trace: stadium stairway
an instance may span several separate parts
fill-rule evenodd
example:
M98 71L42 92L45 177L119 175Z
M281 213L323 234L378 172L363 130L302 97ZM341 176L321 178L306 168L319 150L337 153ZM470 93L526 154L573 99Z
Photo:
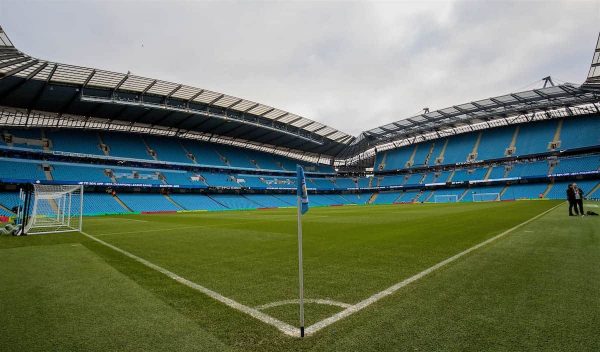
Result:
M600 190L600 182L598 183L597 183L595 187L589 192L584 196L590 196L594 195L594 193Z
M244 198L248 201L256 205L257 208L261 208L270 207L272 207L267 204L264 204L260 203L255 200L250 198L243 194L240 196Z
M373 204L377 198L379 194L380 193L374 192L376 193L373 193L367 202L367 204Z
M51 170L51 166L49 164L45 163L42 164L42 169L46 178L46 180L50 181L54 180Z
M546 198L546 197L551 190L554 185L554 183L549 183L546 188L542 194L542 197L545 198Z
M384 152L382 159L379 164L375 166L375 170L384 170L385 168L387 156L387 152L388 151Z
M171 198L168 194L163 194L164 197L171 203L175 206L181 209L182 210L189 210L184 207Z
M417 153L418 145L416 145L413 149L411 155L405 165L406 168L409 168L413 166L414 165L414 161L416 153Z
M420 190L416 193L416 195L412 200L412 202L417 202L421 197L425 191L425 190L422 189Z
M479 146L481 142L483 132L480 131L478 134L476 141L471 152L468 157L468 160L475 160L477 159L478 151Z
M193 153L192 153L186 148L184 144L179 141L178 142L178 143L184 151L185 152L188 159L194 164L198 164L196 160L196 158Z
M521 126L517 125L513 134L513 136L510 144L506 150L505 152L505 156L508 156L514 154L516 146L516 144L520 129L520 127Z
M451 182L455 174L456 170L454 168L449 175L446 181L444 182Z
M443 164L444 158L445 153L448 145L449 140L447 137L444 141L444 144L440 153L435 159L434 162L436 165L439 164Z
M102 137L98 132L97 134L96 134L99 141L99 145L101 150L105 156L110 156L110 152L109 154L110 149L104 141Z
M486 172L484 178L482 179L487 180L488 180L492 172L493 168L491 165Z
M225 209L230 209L230 207L229 207L223 203L221 202L220 202L209 194L206 196L211 199L214 202L218 204L224 208Z
M564 121L564 119L560 119L557 125L557 127L553 138L549 146L548 147L549 150L554 150L560 148L560 138ZM552 145L556 147L552 148L551 147Z
M503 195L505 194L508 189L509 185L505 185L500 192L499 197L501 199L503 199Z
M554 170L557 164L557 161L553 162L555 163L549 163L548 175L550 175L554 173Z
M13 215L17 215L10 210L10 209L5 206L1 204L0 205L0 215L9 214L12 216Z
M431 158L433 152L435 148L435 143L430 143L428 152L424 160L424 165L429 165L429 162Z
M214 152L218 155L222 162L227 166L231 167L230 161L222 154L221 154L217 148L213 148Z
M49 152L51 151L50 147L50 143L48 138L46 137L45 130L42 129L40 132L41 132L42 150Z
M148 154L155 160L157 161L159 160L157 156L156 150L152 149L144 137L141 137L142 142L144 145L146 149Z
M126 205L117 195L113 195L114 200L120 205L128 212L133 212L133 210Z
M425 202L429 202L432 197L433 197L435 192L434 191L430 191L432 192L429 192L427 196L421 201Z
M461 202L465 196L466 196L470 189L468 188L466 188L463 193L459 196L457 202Z

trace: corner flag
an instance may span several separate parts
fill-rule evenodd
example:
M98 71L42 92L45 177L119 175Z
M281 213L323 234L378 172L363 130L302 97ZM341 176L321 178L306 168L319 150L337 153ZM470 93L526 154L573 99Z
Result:
M303 169L299 164L297 167L297 195L300 199L301 207L301 214L305 214L309 208L309 204L305 178Z
M302 243L302 215L308 211L309 207L305 176L303 169L299 164L297 167L297 207L298 229L298 257L299 279L299 294L300 336L304 338L304 285Z

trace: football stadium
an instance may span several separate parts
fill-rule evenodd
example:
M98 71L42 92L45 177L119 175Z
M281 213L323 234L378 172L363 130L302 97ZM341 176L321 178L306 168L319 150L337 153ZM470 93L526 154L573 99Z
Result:
M580 84L557 84L547 76L542 86L432 110L370 129L355 136L309 118L240 97L174 82L28 56L0 27L0 213L3 224L0 239L1 351L305 351L492 350L597 351L600 347L600 221L600 143L600 42L590 44L591 68Z

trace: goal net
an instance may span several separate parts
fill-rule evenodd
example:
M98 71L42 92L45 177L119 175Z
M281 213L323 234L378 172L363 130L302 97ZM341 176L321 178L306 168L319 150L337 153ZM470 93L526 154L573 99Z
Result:
M434 198L434 202L437 203L454 202L458 202L458 196L456 195L435 195Z
M25 204L23 218L23 234L41 234L65 232L78 231L82 231L83 195L83 185L46 185L34 184L32 192L29 195L30 200L25 200ZM27 203L31 204L29 207Z
M500 201L500 194L498 193L474 193L473 192L472 197L473 202L483 202L496 201Z

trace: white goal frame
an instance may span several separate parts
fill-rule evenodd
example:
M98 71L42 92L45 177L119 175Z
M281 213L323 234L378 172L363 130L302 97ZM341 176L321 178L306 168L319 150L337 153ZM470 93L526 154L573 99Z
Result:
M26 219L23 234L43 234L82 231L84 195L83 185L51 185L33 184L32 205L30 214L26 214Z
M472 201L475 202L483 202L496 201L500 201L500 193L496 192L491 192L493 193L472 193Z
M456 202L458 202L458 195L453 195L448 194L444 195L434 195L434 202L437 203ZM446 199L446 201L442 201L441 199Z

